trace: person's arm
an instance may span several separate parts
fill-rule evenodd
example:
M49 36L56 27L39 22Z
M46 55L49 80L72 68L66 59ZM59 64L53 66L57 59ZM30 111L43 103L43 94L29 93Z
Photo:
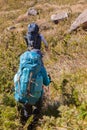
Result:
M41 40L44 44L47 51L48 49L48 44L46 40L42 34L40 34L41 38Z
M51 80L47 74L47 72L44 66L43 68L42 66L41 70L43 78L43 85L48 86L49 85L51 81L49 80Z

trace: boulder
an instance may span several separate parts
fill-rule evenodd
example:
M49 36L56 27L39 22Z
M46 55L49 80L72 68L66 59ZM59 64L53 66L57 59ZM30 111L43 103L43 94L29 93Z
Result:
M19 16L15 21L17 23L21 22L22 21L27 21L29 17L29 15L33 15L34 16L38 14L37 10L33 9L35 8L30 8L26 13Z
M80 27L87 28L87 9L83 11L76 19L72 24L69 30L68 31L69 33L73 31L74 29L75 31L78 27L82 26Z
M51 21L55 22L53 23L58 23L60 19L61 20L64 20L62 19L68 18L68 13L66 12L62 12L55 14L51 15Z
M36 16L38 13L38 11L33 8L29 8L29 10L27 12L28 15L31 15Z

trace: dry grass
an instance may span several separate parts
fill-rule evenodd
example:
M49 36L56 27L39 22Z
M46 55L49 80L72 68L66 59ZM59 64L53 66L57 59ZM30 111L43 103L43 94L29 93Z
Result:
M53 81L50 86L50 95L48 99L48 106L46 109L46 113L43 112L42 118L39 120L39 124L36 130L54 130L61 129L72 130L86 130L87 126L87 80L86 82L87 76L87 32L86 32L80 28L75 32L71 34L66 34L67 31L72 23L78 15L83 9L87 8L87 2L82 0L83 1L69 0L44 0L38 1L34 0L34 1L28 0L23 1L21 0L17 1L13 0L0 0L0 22L1 26L0 31L0 80L1 89L0 94L1 99L0 104L1 105L0 110L0 121L1 129L23 129L19 121L19 117L16 114L16 107L13 97L11 93L11 89L13 86L13 77L17 70L19 58L20 54L26 50L26 46L23 37L27 30L27 25L33 21L39 24L40 28L40 32L44 35L48 42L50 51L46 53L43 46L42 50L45 54L43 60L48 72L50 73ZM50 16L54 13L61 11L69 11L69 17L67 20L61 21L57 24L51 23ZM39 11L39 14L35 16L30 16L27 18L25 14L30 7L33 7ZM11 26L17 27L13 30L9 31L6 29ZM14 22L18 19L18 24ZM15 114L13 115L14 111ZM12 114L12 119L11 117Z

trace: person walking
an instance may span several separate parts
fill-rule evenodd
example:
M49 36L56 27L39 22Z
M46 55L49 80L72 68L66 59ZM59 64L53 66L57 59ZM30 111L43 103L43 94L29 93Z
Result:
M32 48L35 49L41 50L41 46L42 42L44 43L46 51L48 50L48 44L46 40L43 35L39 33L39 27L36 23L32 23L28 25L28 31L26 35L24 37L25 40L28 48L31 50Z
M20 109L21 116L21 120L23 123L26 122L30 115L36 111L36 113L40 112L42 106L43 100L43 96L44 92L43 85L47 87L48 87L51 81L51 80L47 73L46 68L41 65L42 64L41 57L38 53L33 50L29 51L27 51L23 53L20 57L20 63L18 71L15 75L14 78L14 82L15 90L14 97L16 101L20 104L21 104L21 111ZM33 112L33 106L37 107L36 108Z

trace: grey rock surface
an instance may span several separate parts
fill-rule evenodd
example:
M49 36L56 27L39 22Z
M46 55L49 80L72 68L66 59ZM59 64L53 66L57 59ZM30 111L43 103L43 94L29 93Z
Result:
M86 28L87 24L87 9L83 11L76 19L72 24L69 30L68 31L68 32L72 32L72 31L77 29L77 28L81 26L85 26Z
M64 20L62 19L68 18L68 13L66 12L62 12L55 14L51 15L51 21L56 22L54 21Z
M38 13L38 11L33 8L30 8L27 13L29 15L31 15L36 16Z

